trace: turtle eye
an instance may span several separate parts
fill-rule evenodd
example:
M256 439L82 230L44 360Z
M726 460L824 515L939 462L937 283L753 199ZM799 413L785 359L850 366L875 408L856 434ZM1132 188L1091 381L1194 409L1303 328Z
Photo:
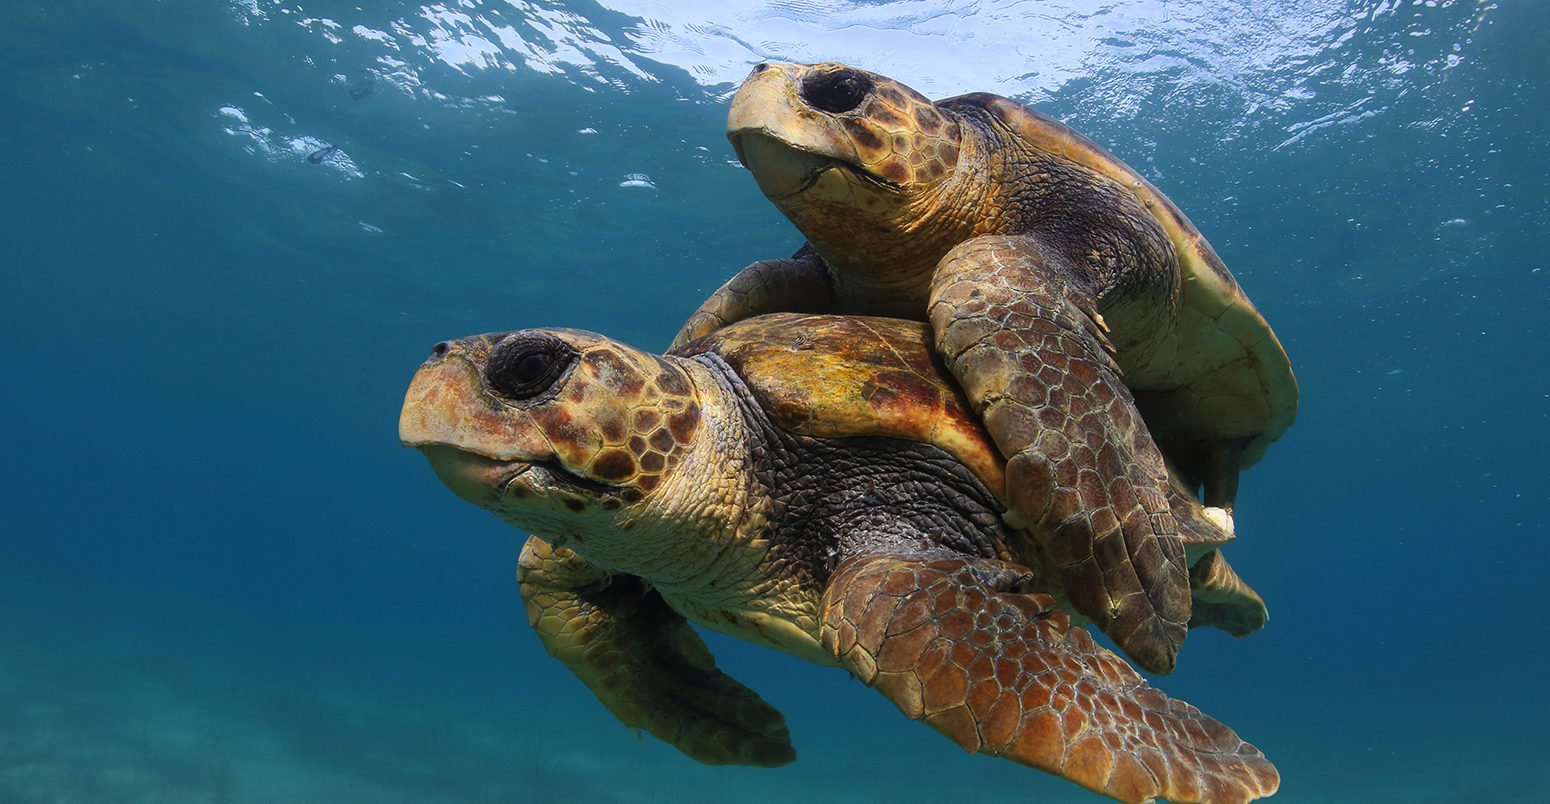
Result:
M502 397L515 401L531 399L547 390L560 378L575 359L577 353L568 343L548 333L529 331L510 335L497 344L491 352L486 365L486 383L491 390Z
M812 76L803 82L801 94L805 102L816 109L833 114L848 112L859 106L873 87L872 80L856 70L844 69Z

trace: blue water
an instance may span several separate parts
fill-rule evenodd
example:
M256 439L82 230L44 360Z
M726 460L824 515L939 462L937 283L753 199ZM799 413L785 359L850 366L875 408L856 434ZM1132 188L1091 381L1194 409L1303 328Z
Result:
M789 253L801 239L760 194L720 134L728 96L753 62L841 60L897 77L936 96L991 89L1035 104L1097 139L1166 191L1210 239L1281 336L1303 387L1300 421L1243 480L1232 564L1270 603L1270 626L1245 641L1197 631L1164 689L1227 722L1279 764L1284 802L1550 802L1545 584L1550 437L1549 93L1542 63L1550 6L1530 0L1313 2L697 2L356 4L330 1L9 3L0 33L0 335L8 346L0 388L4 459L0 505L0 802L1099 801L1071 784L1001 760L968 756L841 673L712 636L721 665L786 712L800 759L779 771L702 767L619 726L528 632L512 576L522 535L448 494L394 431L403 388L431 344L446 337L531 326L578 326L659 350L707 292L748 261Z

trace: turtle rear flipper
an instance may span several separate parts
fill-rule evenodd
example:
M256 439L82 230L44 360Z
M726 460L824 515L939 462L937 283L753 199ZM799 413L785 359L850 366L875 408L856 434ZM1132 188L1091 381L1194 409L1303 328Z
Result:
M949 252L939 266L931 287L930 316L939 352L979 412L991 436L1007 460L1006 492L1010 513L1042 541L1075 608L1099 626L1134 661L1149 672L1170 673L1188 630L1190 599L1185 553L1168 500L1169 481L1166 463L1147 430L1107 350L1092 292L1077 285L1077 272L1064 258L1029 238L989 236L973 239Z
M1177 471L1170 471L1169 501L1191 564L1189 576L1192 597L1189 628L1214 627L1236 637L1244 637L1261 629L1269 620L1264 599L1235 573L1220 552L1220 547L1235 538L1232 515L1224 508L1204 505L1180 479Z
M1244 582L1229 565L1219 550L1212 550L1203 556L1191 567L1190 576L1193 600L1190 627L1208 626L1217 628L1235 637L1245 637L1264 627L1268 620L1268 613L1263 598Z
M669 608L659 595L629 576L615 576L611 583L607 574L569 551L530 537L519 559L518 579L530 622L548 651L573 671L617 718L631 728L644 729L701 763L782 766L796 759L783 715L752 691L715 667L713 656L686 620Z
M1276 792L1280 779L1273 765L1228 727L1153 688L1120 658L1096 644L1084 629L1075 628L1047 595L1019 593L1034 576L1019 565L986 559L932 555L890 554L855 557L837 567L823 596L821 643L866 684L878 689L912 719L921 719L968 751L1001 756L1062 777L1120 801L1138 803L1157 799L1218 804L1247 802Z

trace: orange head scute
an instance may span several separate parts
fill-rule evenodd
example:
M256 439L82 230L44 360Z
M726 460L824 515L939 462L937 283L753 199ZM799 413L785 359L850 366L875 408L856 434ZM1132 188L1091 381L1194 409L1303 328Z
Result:
M575 450L574 461L590 477L602 482L631 486L645 493L653 491L698 430L699 410L692 397L692 389L682 370L658 357L604 339L583 349L564 403L535 410L535 418L569 416L580 428L557 428L549 434L559 450L563 446ZM584 434L581 439L563 439L570 434Z

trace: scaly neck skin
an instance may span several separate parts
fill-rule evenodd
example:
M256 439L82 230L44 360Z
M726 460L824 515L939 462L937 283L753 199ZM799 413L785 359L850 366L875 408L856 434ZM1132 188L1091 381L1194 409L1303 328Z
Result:
M745 425L741 411L721 394L705 367L693 361L669 358L686 372L694 389L701 419L695 436L659 485L641 501L598 523L578 540L565 544L589 561L611 571L639 576L661 591L692 597L745 586L747 527L749 501L745 467L747 463Z
M757 487L750 446L764 437L751 425L721 370L699 360L668 358L686 371L700 404L699 433L673 471L658 488L611 527L599 528L578 543L566 544L584 558L608 570L636 575L650 583L673 609L699 625L820 663L833 664L835 660L818 644L817 594L780 565L779 550L767 539L770 524L764 504L769 490Z
M816 598L800 587L800 580L782 575L766 533L769 524L751 468L750 446L763 436L751 432L744 411L718 370L696 359L667 358L687 374L701 417L696 436L658 486L641 501L611 514L569 520L565 526L534 530L544 537L566 536L558 541L601 569L640 577L656 589L673 609L700 625L818 662L834 662L817 643Z
M990 187L984 176L984 149L975 136L964 136L956 168L937 184L908 184L903 193L885 193L853 180L842 181L843 171L834 169L804 194L776 203L785 215L796 224L828 266L833 279L838 310L849 313L896 315L920 320L934 271L947 251L984 229L981 212L990 206Z

